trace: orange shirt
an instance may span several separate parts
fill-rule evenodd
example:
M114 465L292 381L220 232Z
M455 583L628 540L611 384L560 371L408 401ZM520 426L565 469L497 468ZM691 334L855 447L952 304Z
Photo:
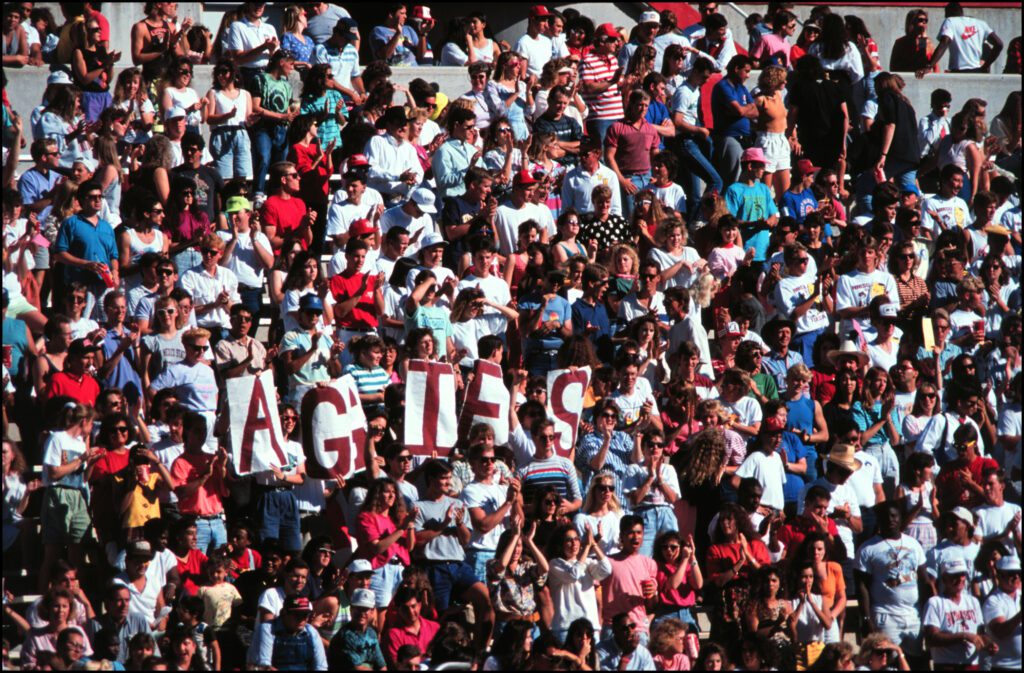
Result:
M182 514L205 517L221 514L224 508L221 498L227 495L228 491L218 470L214 469L214 473L190 496L186 498L179 496L179 509ZM211 454L202 454L196 457L187 453L177 458L172 465L171 474L176 488L186 485L190 481L197 479L203 472L210 461L214 460L215 456Z

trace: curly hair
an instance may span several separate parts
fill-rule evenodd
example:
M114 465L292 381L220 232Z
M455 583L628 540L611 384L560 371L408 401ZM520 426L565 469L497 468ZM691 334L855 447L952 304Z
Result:
M666 657L672 657L675 651L675 642L679 634L687 631L686 625L680 620L673 618L668 618L658 622L651 631L650 636L650 650L652 654L659 655Z
M726 449L724 434L714 429L705 429L698 433L691 439L689 450L683 467L680 471L680 485L684 488L697 488L715 480L725 459Z
M766 67L762 70L758 79L758 85L762 93L773 93L781 89L785 86L787 79L787 73L786 69L779 66L772 65Z

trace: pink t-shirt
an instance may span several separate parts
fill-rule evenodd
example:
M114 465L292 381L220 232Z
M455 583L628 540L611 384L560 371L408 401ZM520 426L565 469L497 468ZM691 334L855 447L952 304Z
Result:
M660 141L659 135L653 125L644 120L639 129L624 121L615 122L609 129L605 139L605 147L615 147L615 161L621 173L630 174L649 172L651 168L651 152L658 148Z
M603 598L602 617L604 625L610 625L614 616L623 612L629 612L636 624L639 632L649 631L649 625L641 582L648 580L657 581L658 568L656 563L652 558L635 553L625 558L618 555L611 557L612 573L602 582Z
M369 512L363 512L358 516L357 523L356 538L361 548L368 549L371 543L389 535L398 529L396 524L386 515ZM408 550L400 542L396 542L382 553L369 559L374 569L384 566L393 557L397 557L405 566L411 562Z
M761 39L750 54L750 56L759 60L765 59L779 52L784 52L787 61L783 65L788 66L790 62L790 53L793 46L783 38L773 33L764 34Z
M669 579L676 571L678 565L665 563L658 566L657 578L660 603L667 606L684 607L690 607L696 604L696 594L694 588L691 584L693 561L691 560L691 570L687 572L679 586L675 589L669 589Z

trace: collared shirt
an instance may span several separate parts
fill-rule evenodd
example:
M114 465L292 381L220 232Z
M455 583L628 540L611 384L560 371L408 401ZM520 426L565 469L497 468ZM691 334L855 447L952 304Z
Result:
M368 185L379 191L383 195L406 196L423 181L424 173L414 146L406 141L399 142L395 137L389 134L383 134L372 137L365 146L364 152L369 162ZM416 180L413 186L399 180L400 174L410 170L416 174Z
M576 467L580 471L584 488L584 497L587 493L593 476L599 472L610 472L613 476L615 493L621 503L627 504L622 491L622 482L620 475L624 474L630 462L633 449L633 438L625 432L614 430L604 464L600 470L594 470L589 463L599 454L604 441L602 436L596 432L585 435L576 454Z
M95 641L95 636L105 629L113 630L118 634L119 646L117 660L122 663L128 659L129 653L128 645L133 636L139 633L151 634L152 632L145 617L134 613L129 613L124 623L119 626L115 624L108 614L92 619L87 626L86 631L91 640ZM159 656L158 645L154 643L154 654Z
M477 119L477 130L484 130L489 126L492 120L505 116L504 106L499 95L497 87L492 81L488 81L483 90L479 92L471 90L463 94L461 98L471 100L475 103L473 109Z
M227 33L224 46L225 52L232 51L249 51L263 44L268 37L278 38L276 30L269 22L258 19L255 23L244 17L231 24ZM270 51L264 51L256 58L241 65L241 67L248 69L265 69L269 62Z
M790 349L785 356L780 356L779 352L773 350L768 356L763 359L762 367L764 371L774 377L778 390L780 394L785 393L786 389L786 375L790 368L796 365L804 362L801 354Z
M311 56L311 64L327 64L331 66L333 78L336 83L347 88L352 88L352 77L360 72L358 52L352 44L348 44L339 51L337 47L326 44L320 44L315 47Z
M97 222L94 224L80 215L72 215L63 221L58 232L56 241L50 253L66 252L75 257L91 262L98 262L110 266L112 261L118 260L119 255L113 229L107 221L97 216ZM93 272L65 264L65 279L69 282L80 281L92 286L101 281Z
M723 78L712 90L712 115L716 122L715 130L717 135L739 138L751 136L751 125L749 119L738 115L730 103L735 102L742 106L750 104L753 100L747 88L742 84L735 84L727 78Z
M602 92L593 94L584 94L584 99L590 111L587 121L596 120L616 120L622 118L624 112L621 91L618 83L614 82ZM581 63L579 79L581 83L593 83L610 81L619 66L615 54L600 55L592 51L584 57Z
M471 166L470 161L477 151L475 146L463 140L449 139L439 147L432 159L431 164L437 186L437 191L440 198L460 196L465 193L465 174Z
M622 216L621 194L618 185L617 178L612 170L600 162L596 171L592 173L585 170L581 164L572 169L565 175L562 186L562 211L575 208L580 214L593 212L594 208L591 199L593 189L599 185L609 186L612 194L611 207L611 214Z
M23 204L27 206L46 197L47 193L61 180L62 176L52 169L45 174L33 167L23 173L18 181L18 188Z
M202 265L197 265L183 274L180 280L181 287L190 293L196 306L212 304L216 301L221 292L227 291L232 304L240 302L240 297L238 293L238 279L232 271L222 266L217 266L213 275L206 271ZM197 317L197 321L200 327L225 328L230 328L230 317L228 308L218 303L216 307Z
M329 664L331 670L353 670L359 667L370 667L375 670L384 670L386 665L376 631L371 627L367 627L365 631L360 632L357 628L349 624L344 624L340 631L331 641L329 649Z
M651 152L657 150L660 142L660 137L653 125L645 119L641 121L639 128L624 119L613 123L607 133L605 140L605 147L615 148L615 161L623 175L649 173L651 169Z
M950 123L949 118L945 116L941 117L936 116L934 112L930 112L918 121L918 133L919 143L921 151L920 155L922 159L929 154L937 145L940 140L950 133Z

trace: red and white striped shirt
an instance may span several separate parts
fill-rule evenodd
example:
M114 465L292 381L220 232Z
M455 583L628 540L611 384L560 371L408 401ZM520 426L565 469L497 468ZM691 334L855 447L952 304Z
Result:
M597 94L584 95L584 99L589 109L588 121L593 120L618 120L624 116L624 112L619 84L615 82L606 90ZM604 56L597 54L592 51L581 62L580 78L581 82L603 82L611 79L618 68L617 58L611 54Z

